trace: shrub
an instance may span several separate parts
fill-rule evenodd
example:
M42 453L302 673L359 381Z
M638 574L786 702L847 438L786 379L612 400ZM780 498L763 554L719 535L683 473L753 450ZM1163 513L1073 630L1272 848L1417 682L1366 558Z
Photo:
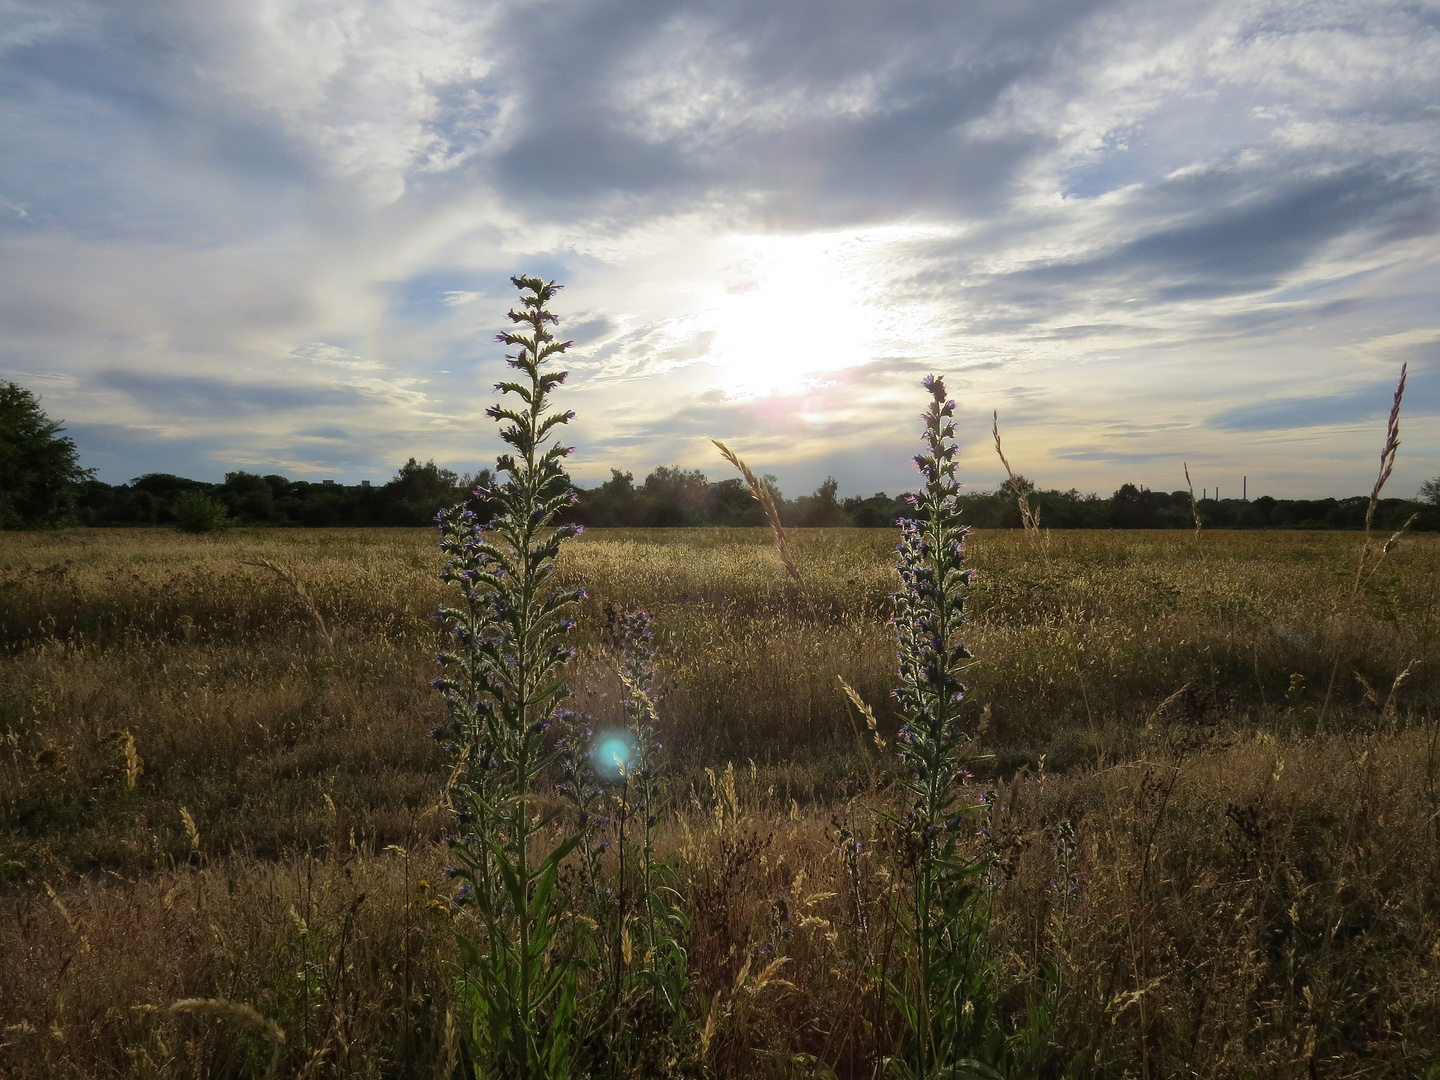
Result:
M192 490L182 493L175 501L173 511L177 528L182 532L200 534L222 531L229 528L233 523L225 504L201 492Z

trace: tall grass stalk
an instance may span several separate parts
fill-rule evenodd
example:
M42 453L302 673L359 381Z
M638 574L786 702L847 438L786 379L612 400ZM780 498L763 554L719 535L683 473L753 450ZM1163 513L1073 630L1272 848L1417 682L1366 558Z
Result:
M626 616L623 623L621 676L631 755L621 766L621 797L638 823L635 842L638 859L638 902L635 916L641 928L641 946L647 950L674 942L665 936L665 925L675 909L665 906L655 848L656 832L667 803L661 784L660 752L663 748L656 735L655 672L652 623L650 615L642 609ZM674 999L666 1004L671 1011L679 1010L680 1002ZM622 849L627 839L621 832Z
M289 588L305 609L321 639L329 652L335 653L335 639L320 609L302 581L292 573L268 559L242 560L242 565L259 567L268 571Z
M629 1030L616 1048L621 1063L643 1075L654 1075L656 1066L672 1067L687 1025L685 1006L688 984L687 940L689 925L670 867L656 854L657 833L669 806L662 785L661 745L656 735L655 656L650 614L639 610L624 617L622 636L621 678L630 754L618 769L616 849L620 865L619 958L623 963L618 984L624 993L621 1015ZM633 866L634 889L626 884L625 860Z
M1350 590L1343 599L1343 610L1350 611L1358 601L1362 592L1388 554L1398 546L1401 538L1418 516L1413 514L1378 550L1372 545L1372 526L1382 491L1394 468L1400 444L1400 412L1407 383L1408 362L1402 367L1387 421L1386 438L1380 455L1377 475L1367 506L1364 533ZM1330 706L1339 669L1341 652L1337 644L1328 677L1325 695L1316 725L1323 728Z
M752 496L760 505L771 528L777 551L788 574L794 581L799 582L800 576L789 551L788 540L769 486L760 480L740 457L723 443L712 439L713 443L728 462L741 473Z
M994 1075L976 1056L987 1023L988 973L983 940L986 920L981 861L966 855L967 818L986 807L968 784L974 730L966 723L960 675L972 657L958 637L965 622L966 590L974 574L966 565L965 539L968 529L959 519L954 401L947 399L943 378L933 375L923 380L932 400L923 416L925 452L914 459L926 483L911 497L915 517L902 520L898 570L903 587L895 597L900 684L894 692L902 722L896 741L906 770L900 782L909 806L896 818L909 885L902 921L913 947L911 968L891 984L891 997L903 1020L904 1044L888 1064L892 1075L910 1080Z
M1184 465L1184 474L1187 481L1187 486L1192 514L1195 526L1195 536L1198 542L1202 531L1202 524L1193 490L1193 484L1188 469L1188 461Z
M286 1040L285 1032L278 1024L260 1014L253 1006L220 998L186 998L174 1002L170 1007L171 1013L208 1016L229 1022L239 1027L258 1030L264 1039L271 1044L272 1052L265 1074L265 1080L271 1080L277 1075Z
M1011 491L1015 498L1021 518L1022 526L1028 537L1038 542L1042 540L1042 534L1040 526L1040 508L1031 506L1029 499L1029 489L1023 479L1015 474L1003 450L998 425L998 411L992 411L992 432L995 450L1007 472Z
M537 800L541 776L556 754L546 735L569 691L561 668L575 651L565 641L574 625L566 611L584 596L583 590L557 588L553 580L560 543L580 530L555 520L575 496L562 462L572 450L553 438L574 413L551 411L550 396L567 375L546 368L570 343L556 341L548 328L558 320L547 308L559 286L536 277L515 277L522 303L507 316L521 329L498 337L517 351L506 358L523 379L498 383L496 389L519 403L493 405L486 413L503 424L500 437L514 449L497 460L497 472L507 479L476 495L496 509L494 519L484 524L463 504L439 515L445 582L459 586L461 606L442 606L439 614L454 639L456 650L439 655L446 674L435 682L448 706L450 726L435 733L466 759L459 786L461 836L453 841L459 864L447 873L464 881L454 901L459 910L460 999L470 1009L477 1077L566 1078L572 1076L579 948L583 927L562 918L561 864L580 842L580 833L559 819L563 809L540 810Z

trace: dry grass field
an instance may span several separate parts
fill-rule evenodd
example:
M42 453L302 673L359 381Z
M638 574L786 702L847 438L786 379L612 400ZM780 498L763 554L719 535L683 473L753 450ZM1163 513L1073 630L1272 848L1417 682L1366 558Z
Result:
M1359 540L1351 533L1056 532L1046 546L1014 531L975 533L970 692L993 761L994 808L975 847L988 853L997 1018L1008 1076L1440 1077L1440 536L1407 538L1357 595L1351 589ZM415 530L240 530L208 538L137 529L0 535L0 1077L447 1077L462 1075L466 1057L447 967L453 947L443 881L446 757L426 736L444 714L432 680L439 559L431 533ZM796 530L797 585L782 573L767 530L592 530L563 551L563 574L588 589L571 676L574 704L604 724L618 715L615 630L620 613L641 606L654 613L673 819L662 838L688 909L695 1044L669 1071L705 1077L871 1077L890 1037L873 978L895 937L883 818L892 767L839 689L843 677L893 730L894 637L884 623L894 581L890 530ZM219 998L252 1006L257 1016L173 1012L181 998Z

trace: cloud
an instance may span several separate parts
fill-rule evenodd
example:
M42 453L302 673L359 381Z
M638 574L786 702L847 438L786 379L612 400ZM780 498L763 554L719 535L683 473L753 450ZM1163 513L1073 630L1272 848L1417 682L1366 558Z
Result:
M500 190L517 199L542 198L551 212L568 215L595 208L624 215L661 213L693 198L759 200L754 209L791 227L872 221L993 202L1020 164L1051 141L1041 132L972 132L968 126L986 117L1017 81L1045 70L1059 41L1105 2L971 4L962 20L951 5L935 0L882 7L815 3L658 6L650 2L616 0L589 5L583 14L518 8L498 25L523 56L533 49L544 76L515 87L516 134L494 157ZM505 69L509 73L527 70L523 60Z
M166 446L173 472L257 463L373 474L413 454L471 469L499 447L482 410L505 362L496 343L517 270L563 280L561 332L577 341L569 386L582 471L709 461L708 434L744 442L797 491L850 469L857 488L906 488L920 375L945 370L961 402L975 483L994 478L983 448L993 407L1039 483L1107 489L1181 452L1218 470L1266 456L1298 493L1365 485L1373 452L1359 430L1386 408L1394 366L1412 361L1412 415L1434 409L1434 296L1440 289L1440 24L1403 0L1220 0L1021 0L850 2L594 0L539 6L507 0L340 0L262 5L16 0L0 35L0 367L43 377L48 405L86 434L108 479L132 475ZM1440 436L1411 424L1400 469L1430 476L1440 464Z
M1132 285L1142 278L1152 299L1173 300L1258 292L1274 286L1328 242L1362 228L1398 237L1433 232L1437 223L1435 199L1431 187L1399 166L1386 169L1383 163L1368 163L1337 170L1264 177L1244 176L1240 170L1220 169L1165 180L1138 202L1174 210L1183 205L1183 220L1151 230L1108 254L1064 267L1063 278L1115 276Z
M1100 447L1080 447L1055 452L1055 456L1061 460L1070 461L1100 462L1133 465L1134 464L1150 464L1169 455L1142 453L1127 453Z
M122 370L106 370L95 379L95 386L120 391L158 411L195 418L309 410L324 407L356 406L363 395L350 387L247 383L202 376L158 375Z
M1228 431L1276 431L1358 424L1387 417L1392 405L1396 384L1376 381L1325 396L1280 398L1237 407L1210 418L1209 425ZM1411 371L1402 407L1402 427L1408 418L1440 414L1440 365L1432 365Z

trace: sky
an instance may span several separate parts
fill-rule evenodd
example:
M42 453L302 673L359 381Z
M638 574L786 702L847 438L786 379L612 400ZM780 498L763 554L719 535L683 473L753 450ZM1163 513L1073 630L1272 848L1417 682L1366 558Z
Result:
M1122 483L1182 489L1187 461L1198 490L1297 497L1368 493L1399 368L1409 363L1399 463L1387 493L1409 496L1440 464L1440 2L1188 0L504 0L0 0L0 376L35 391L107 482L160 470L215 481L231 470L380 483L411 455L467 472L491 462L500 445L484 412L505 372L501 331L517 272L559 280L560 334L575 339L558 405L575 410L573 472L582 485L668 463L728 476L709 439L721 438L793 496L834 474L844 495L911 489L925 373L944 373L962 419L962 479L982 490L1004 477L990 440L994 412L1013 466L1043 487L1107 493Z

